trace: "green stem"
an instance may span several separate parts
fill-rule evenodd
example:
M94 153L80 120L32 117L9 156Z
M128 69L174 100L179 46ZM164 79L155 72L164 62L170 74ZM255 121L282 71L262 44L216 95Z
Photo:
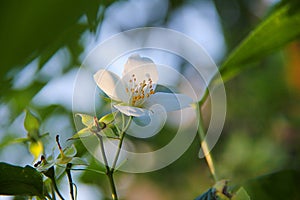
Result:
M127 124L125 126L125 118L123 114L122 116L122 129L123 130L119 131L120 139L118 146L118 148L111 168L109 169L111 170L107 170L107 174L110 184L110 185L112 192L112 199L114 200L118 200L118 197L116 187L114 180L113 174L115 170L117 163L117 162L119 158L123 143L126 133L125 133L128 128L129 128L132 118L133 117L129 117Z
M73 171L86 171L98 173L103 175L107 174L105 172L92 169L84 168L81 169L75 168L70 169Z
M54 188L56 192L60 198L61 200L65 200L64 199L60 192L59 191L59 190L56 183L55 179L52 179L52 181Z
M197 103L197 109L199 110L199 114L198 118L199 118L198 132L200 139L201 143L201 147L207 163L210 171L215 182L219 181L218 180L218 179L215 168L212 156L209 150L208 145L205 139L205 133L203 120L202 115L201 108Z
M119 158L121 150L123 143L126 133L124 131L123 133L122 131L120 140L118 146L118 147L115 158L113 162L113 164L111 168L111 170L113 173L117 164L117 162Z
M199 105L200 109L203 104L204 104L208 97L209 93L209 92L208 88L206 88L202 97L200 101L199 102L200 107Z
M118 195L117 197L116 189L113 178L111 169L110 169L106 154L105 152L103 139L101 135L97 133L95 135L98 137L100 144L101 151L104 162L106 169L106 174L108 177L110 184L112 192L112 196L113 200L118 200ZM101 130L97 119L95 119L95 122L97 126L99 133Z
M96 134L100 142L100 146L102 154L102 155L106 169L106 174L109 180L110 185L112 192L112 199L114 200L118 200L118 197L113 175L121 150L125 135L125 131L128 129L132 119L132 117L129 117L129 119L125 127L125 117L122 113L122 128L121 132L118 128L120 139L118 146L117 152L111 168L110 169L109 165L105 151L104 146L103 139L101 135L100 134ZM95 122L99 131L101 131L100 127L98 123L98 121L95 117Z
M52 196L52 200L56 200L55 190L53 184L51 184L51 190Z
M120 155L121 150L123 143L126 133L126 132L130 125L132 118L133 117L129 117L129 119L125 127L124 123L125 125L125 120L123 120L123 128L120 134L120 139L116 155L113 163L112 168L111 170L114 171L118 160Z
M71 172L72 163L68 163L66 169L67 176L68 178L70 191L71 199L74 200L75 200L74 194L73 183Z
M113 174L113 170L109 170L107 173L107 174L109 181L112 192L112 199L114 200L118 200L118 197L115 184Z
M104 147L103 139L102 136L97 134L98 137L100 142L100 146L102 154L102 155L106 169L106 174L109 180L110 185L112 192L112 199L114 200L118 200L117 192L116 191L116 187L114 181L113 175L113 171L114 170L110 169L107 159Z
M109 166L106 154L104 147L104 144L102 136L98 134L96 134L100 142L100 146L102 155L104 162L105 166L108 172L110 170L109 167Z
M101 130L102 130L99 124L97 117L94 117L94 121L96 125L97 129L97 132L95 132L95 135L98 137L100 144L101 151L105 166L106 166L107 171L111 170L109 168L109 167L105 151L104 146L104 144L102 136L100 134Z
M46 176L51 179L52 184L51 184L55 191L57 193L61 200L65 200L64 199L60 192L59 191L59 190L56 183L55 177L55 173L54 166L53 166L50 168L45 172L43 172L45 176ZM55 195L54 193L52 198L55 199Z

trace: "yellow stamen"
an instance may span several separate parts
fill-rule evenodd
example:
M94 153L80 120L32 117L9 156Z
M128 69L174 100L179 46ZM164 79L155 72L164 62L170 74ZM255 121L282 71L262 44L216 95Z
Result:
M130 91L131 95L131 105L135 106L139 106L144 103L145 98L149 98L151 95L155 93L153 89L152 80L151 78L144 79L144 80L140 82L136 82L137 80L135 74L132 74L132 79L129 80L129 88L126 88L126 92L129 93Z

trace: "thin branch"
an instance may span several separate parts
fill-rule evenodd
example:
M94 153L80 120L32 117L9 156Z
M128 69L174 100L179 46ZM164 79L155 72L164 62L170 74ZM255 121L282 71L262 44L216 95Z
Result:
M118 198L114 181L113 176L113 171L110 169L106 154L105 152L103 139L101 135L97 133L96 134L100 142L100 146L102 154L102 155L106 169L106 174L108 177L110 184L112 192L112 196L113 200L118 200ZM94 120L97 127L97 131L100 132L101 130L100 126L96 117L94 117Z
M209 149L207 143L205 139L205 135L204 126L201 109L201 108L197 103L197 109L199 110L199 114L198 118L199 118L198 132L200 139L201 143L201 147L202 149L207 163L210 171L212 175L215 182L219 181L218 180L218 179L215 168L213 160L211 155L209 151Z
M68 163L66 169L67 176L68 178L70 191L71 199L74 200L75 200L74 194L73 183L71 172L72 163Z
M63 196L60 194L62 193L60 193L55 180L55 175L54 166L53 166L50 168L45 172L43 172L45 176L46 176L51 179L52 184L51 184L53 187L56 193L57 193L61 200L64 200ZM54 194L54 198L55 200L55 196Z
M52 181L54 188L56 192L60 198L62 200L64 200L64 198L61 193L60 193L56 183L55 179L52 179Z
M88 171L98 173L103 175L107 174L105 172L97 170L85 168L83 169L75 168L70 169L73 171Z
M126 132L129 127L132 120L132 117L129 117L129 119L125 127L123 124L123 128L121 133L118 134L121 136L118 147L116 155L113 163L112 168L111 170L114 171L118 160L120 155L121 150L123 143L126 133ZM122 121L125 123L125 120Z
M107 172L107 174L109 181L112 192L112 199L114 200L118 200L118 197L115 184L113 175L113 171L111 170Z

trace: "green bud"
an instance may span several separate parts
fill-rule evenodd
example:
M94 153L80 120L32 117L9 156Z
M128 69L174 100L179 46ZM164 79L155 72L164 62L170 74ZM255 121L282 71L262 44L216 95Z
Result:
M102 122L106 124L109 124L113 122L115 118L115 113L110 113L106 115L101 118L100 118L99 122Z
M37 117L34 115L28 110L26 110L26 113L24 122L24 126L28 133L28 136L29 138L34 140L38 140L39 136L39 131L40 123Z
M88 127L93 125L94 123L94 117L86 114L77 113L76 116L80 116L81 118L81 120L82 124L83 124Z

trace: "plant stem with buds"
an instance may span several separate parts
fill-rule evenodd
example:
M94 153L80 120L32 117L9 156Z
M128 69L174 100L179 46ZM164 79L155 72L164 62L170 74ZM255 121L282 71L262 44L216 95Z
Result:
M125 117L126 116L122 115L122 128L120 131L118 128L118 130L120 137L118 147L113 163L111 167L109 167L109 165L105 151L104 145L103 138L100 134L96 134L100 142L100 146L102 154L102 155L106 169L106 174L109 180L110 185L112 192L112 199L114 200L118 200L118 197L115 183L114 179L113 174L115 170L120 154L124 139L126 134L126 130L129 128L132 118L130 116L125 126ZM101 131L97 118L95 118L95 122L99 132Z

